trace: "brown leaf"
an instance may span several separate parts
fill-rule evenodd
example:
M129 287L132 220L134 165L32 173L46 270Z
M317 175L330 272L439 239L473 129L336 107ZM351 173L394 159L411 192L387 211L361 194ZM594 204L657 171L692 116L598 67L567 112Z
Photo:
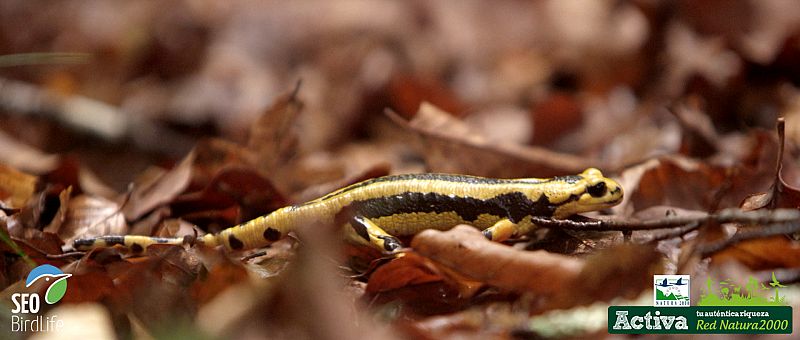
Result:
M604 250L587 258L582 271L574 282L573 286L569 287L571 292L581 292L573 294L562 294L559 302L566 306L579 305L596 301L608 301L614 298L620 297L628 299L636 299L644 290L652 288L652 275L662 273L660 262L663 256L649 246L629 244L623 244L618 246Z
M427 230L416 235L412 241L411 246L416 252L469 278L508 290L520 292L532 292L544 295L557 295L576 278L584 266L583 262L571 257L552 254L544 251L525 252L501 244L489 241L476 228L460 225L448 231Z
M10 167L0 164L0 203L9 208L20 208L24 206L28 200L33 196L37 182L37 177L16 170Z
M82 191L80 184L79 174L81 170L80 162L76 156L68 156L60 158L61 160L56 167L42 176L42 181L54 186L67 187L73 187L76 193L81 193Z
M786 236L778 235L764 238L748 240L735 244L715 254L712 258L717 261L736 260L755 270L781 268L790 268L800 266L800 245ZM781 116L778 120L776 128L778 133L779 147L777 160L772 184L767 192L748 196L741 204L742 210L774 209L779 208L800 208L800 189L786 183L783 178L783 163L785 139L785 121ZM768 228L768 225L761 228Z
M800 208L800 189L788 184L783 178L783 163L785 140L785 120L781 117L778 121L776 128L778 133L779 145L778 156L774 178L772 184L767 192L756 194L749 196L742 202L741 207L744 210L770 209L781 208Z
M192 168L196 153L192 151L177 165L171 170L161 174L155 178L142 183L134 188L130 195L127 202L123 208L123 212L128 220L135 220L159 206L170 202L188 187L191 176Z
M14 139L2 131L0 131L0 163L7 165L13 168L40 174L45 173L57 167L59 156L45 153L40 150L28 145L22 143Z
M692 210L708 210L712 203L713 194L716 189L720 188L725 180L725 175L723 171L692 159L680 157L662 157L625 170L622 175L623 179L630 178L623 183L627 201L631 206L629 211L639 211L650 207L662 205ZM639 179L633 179L636 173L640 175Z
M60 193L58 197L59 199L59 204L58 209L52 219L47 226L43 228L43 231L55 234L59 234L59 230L60 230L63 223L66 218L69 207L69 203L71 200L72 187L68 187Z
M418 314L436 314L460 308L483 287L482 283L470 280L432 261L413 252L407 252L402 257L394 259L388 263L379 267L371 274L366 287L366 293L373 297L374 301L378 303L393 301L401 301L408 307Z
M455 95L443 84L434 78L428 77L418 77L406 74L396 74L390 81L387 88L390 108L394 109L403 117L410 120L420 109L422 103L427 102L441 108L445 111L457 116L461 116L465 111L464 106Z
M153 235L158 225L166 218L171 215L170 209L167 207L158 208L149 214L132 224L129 229L128 234L135 235Z
M794 241L783 235L778 235L765 238L744 241L729 247L713 255L711 260L717 263L722 263L726 261L735 261L745 265L753 270L766 270L778 268L800 268L800 242Z
M108 199L112 199L119 196L119 193L110 187L105 183L91 170L85 167L80 167L78 174L78 180L80 189L83 193Z
M244 147L229 141L217 138L201 139L195 147L196 157L194 164L193 177L193 183L200 186L206 186L210 180L214 178L224 167L247 166L253 166L255 163L255 155Z
M690 158L675 155L660 157L626 169L622 174L621 184L625 189L625 201L614 210L629 213L660 205L676 207L684 209L706 211L738 206L742 199L751 193L756 188L766 188L768 184L763 166L765 160L761 159L751 164L746 163L733 167L716 166Z
M85 238L104 235L123 235L127 233L128 229L125 220L117 203L100 197L84 195L80 195L69 201L68 207L64 223L58 231L58 235L63 239L65 243L70 244L77 238Z
M153 235L157 237L180 237L189 236L194 237L198 235L198 230L195 229L194 225L188 222L181 219L173 218L164 220L160 225L158 229Z
M29 228L24 239L15 237L12 238L25 254L33 258L43 258L47 255L57 255L62 253L62 248L60 247L64 244L58 236L52 233L42 232L38 230Z
M107 266L109 274L114 280L115 288L132 296L133 300L126 304L119 306L132 312L144 325L148 330L152 331L176 325L174 323L188 322L196 312L196 303L191 297L191 292L189 288L196 279L201 269L201 265L197 259L186 252L182 247L176 246L155 245L147 248L148 256L130 259L126 261L114 262Z
M554 152L541 148L502 143L490 143L482 137L472 133L466 125L431 105L423 104L419 112L411 122L407 122L395 114L387 113L395 123L419 136L421 152L432 172L461 173L500 178L541 177L548 177L570 173L577 173L588 167L603 167L601 162L571 155Z
M273 185L270 181L251 168L239 166L232 166L221 169L202 191L184 194L176 198L170 205L175 216L181 216L206 210L218 210L228 208L235 205L240 209L239 222L245 221L265 214L286 205L287 201L283 196Z
M63 218L63 213L62 208L66 208L66 204L62 207L62 198L67 200L72 188L66 188L60 185L48 186L42 191L34 195L20 211L16 215L24 228L39 231L49 225L55 220ZM22 234L13 234L17 236ZM55 222L60 223L60 221Z
M371 275L366 288L366 292L373 295L384 291L396 289L407 286L433 282L438 282L443 281L443 277L439 272L435 265L428 260L415 254L411 253L390 262L380 267Z
M101 271L88 271L80 273L74 273L68 280L69 288L64 296L63 303L101 302L110 298L117 298L127 295L127 292L120 292L115 286L111 278L105 273Z
M297 122L297 118L303 108L303 104L297 96L300 88L300 82L292 93L286 94L276 99L271 107L267 109L251 127L250 136L247 149L256 154L256 168L267 173L272 173L280 169L277 164L285 163L296 154L299 140L294 126Z
M210 249L198 249L201 253L199 257L209 272L201 279L194 282L191 288L193 298L201 307L209 302L225 290L236 284L245 283L248 278L248 273L244 266L238 261L235 262L218 252Z
M670 112L676 116L684 132L682 135L682 154L698 157L707 157L712 155L717 152L719 148L720 138L716 131L710 118L696 107L700 104L692 102L690 107L684 106L680 106Z

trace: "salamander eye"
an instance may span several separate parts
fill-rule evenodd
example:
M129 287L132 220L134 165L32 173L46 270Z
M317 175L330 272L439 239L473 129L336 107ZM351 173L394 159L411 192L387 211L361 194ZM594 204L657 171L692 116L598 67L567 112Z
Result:
M598 183L588 187L587 190L588 192L591 196L596 198L604 196L607 190L607 188L605 182L598 182Z

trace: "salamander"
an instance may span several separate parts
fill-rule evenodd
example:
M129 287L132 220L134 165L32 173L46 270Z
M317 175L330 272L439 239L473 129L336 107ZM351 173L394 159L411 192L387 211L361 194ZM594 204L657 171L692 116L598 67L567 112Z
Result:
M623 189L616 181L605 177L598 169L590 168L579 174L549 178L496 179L463 175L429 173L396 175L374 178L345 187L313 200L301 204L288 206L236 226L203 236L194 241L209 246L222 246L233 251L263 247L283 238L291 231L302 225L327 225L338 223L342 225L349 240L372 246L385 253L395 253L403 247L397 236L413 235L425 229L446 230L462 223L478 227L488 239L498 241L526 234L536 226L531 221L531 216L560 219L579 213L604 209L618 204L623 199ZM76 240L73 245L75 249L82 250L105 246L122 245L136 252L141 252L152 244L186 244L185 238L164 238L130 235L126 236L103 236Z

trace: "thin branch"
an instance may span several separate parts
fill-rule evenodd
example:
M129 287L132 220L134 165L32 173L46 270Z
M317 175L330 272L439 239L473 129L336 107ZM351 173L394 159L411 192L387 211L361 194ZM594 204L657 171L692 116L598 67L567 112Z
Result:
M743 211L739 209L726 209L717 213L697 216L682 216L668 217L661 219L642 221L592 220L585 221L559 220L537 217L532 217L531 221L537 225L542 227L592 231L626 231L659 229L681 227L693 224L702 224L712 221L720 223L765 224L773 224L789 222L800 222L800 211L793 209L759 210L753 211Z

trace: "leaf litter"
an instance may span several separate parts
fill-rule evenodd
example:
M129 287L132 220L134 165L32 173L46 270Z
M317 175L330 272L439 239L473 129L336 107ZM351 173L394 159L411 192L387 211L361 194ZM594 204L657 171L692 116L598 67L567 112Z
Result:
M22 55L29 51L75 51L86 58L63 64L24 63L0 68L0 249L6 257L0 266L1 296L21 291L21 281L34 265L49 263L71 274L67 295L51 313L96 319L98 334L115 337L302 338L483 338L584 337L605 335L605 324L596 312L617 301L638 301L650 294L652 274L686 273L698 282L708 277L753 275L767 282L774 271L794 290L800 277L798 131L798 11L769 0L743 5L648 2L575 4L569 2L415 3L266 3L245 1L226 4L171 2L162 7L144 3L57 5L45 12L28 2L8 2L0 13L0 54ZM537 221L541 228L518 239L493 244L468 225L445 231L425 231L401 241L408 246L398 258L385 258L373 250L341 243L336 226L309 225L267 248L233 252L199 246L155 245L137 256L118 246L76 254L69 246L75 238L115 233L192 238L227 228L290 204L304 202L346 185L386 174L431 171L495 177L546 177L576 173L594 166L624 185L626 199L617 207L560 221ZM37 34L20 34L23 25Z

